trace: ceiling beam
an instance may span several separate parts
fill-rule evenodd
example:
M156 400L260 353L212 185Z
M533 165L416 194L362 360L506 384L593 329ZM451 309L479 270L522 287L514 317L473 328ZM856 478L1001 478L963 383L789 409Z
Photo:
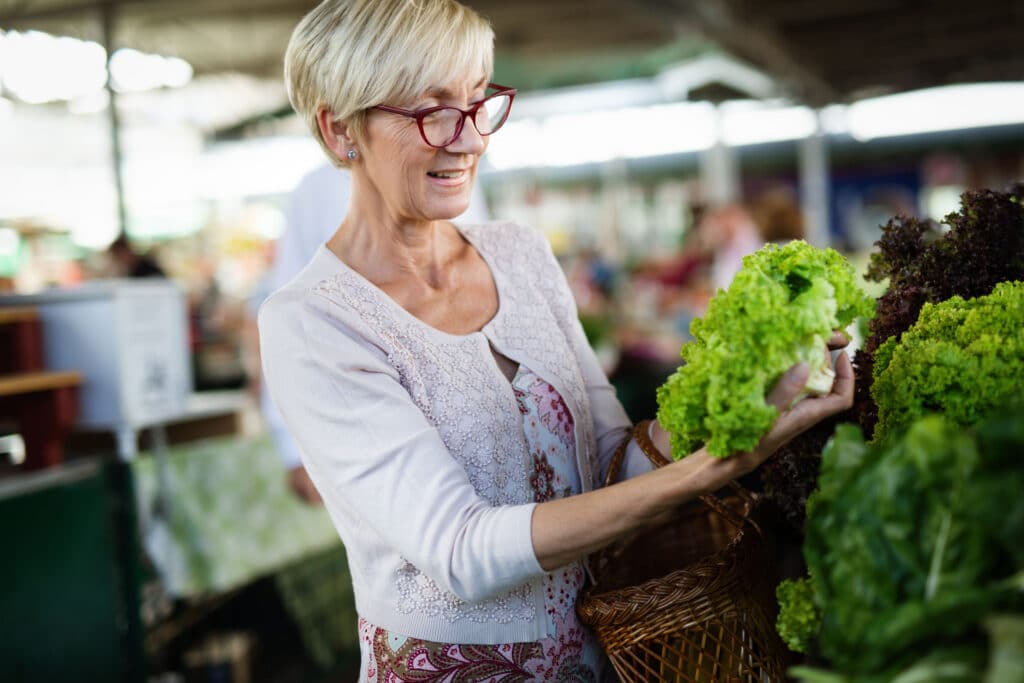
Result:
M120 15L184 18L197 18L223 16L242 17L246 15L293 15L296 23L300 18L317 4L315 0L199 0L67 0L63 2L39 2L31 0L21 0L17 2L6 2L0 0L3 4L0 10L0 26L29 26L37 22L46 22L80 18L99 12L103 6L114 6Z
M786 42L771 25L752 19L740 19L729 0L696 0L688 4L692 9L694 18L709 37L734 54L751 61L776 76L796 97L814 106L840 101L841 94L818 73L798 59L787 46Z
M931 44L924 42L908 43L903 50L875 49L860 51L854 60L848 55L824 52L807 53L807 57L824 66L830 74L839 76L899 65L916 65L922 68L944 63L964 65L977 62L997 64L1013 56L1020 56L1019 35L1009 30L998 34L958 40L945 44ZM1019 79L1023 74L1005 71L1003 77L1010 80Z
M562 55L581 52L594 53L604 52L609 54L622 53L632 50L651 51L672 41L660 32L646 28L623 27L618 29L603 28L591 30L581 34L512 35L505 39L499 37L495 47L500 51L525 57L538 57L551 59L552 55Z
M980 35L1001 31L1016 31L1019 39L1024 29L1024 14L1017 17L1005 8L994 11L983 5L979 10L963 14L931 14L914 11L895 13L883 20L873 15L838 21L827 21L795 27L784 26L780 29L783 35L808 48L826 51L854 50L859 52L865 49L877 50L881 48L900 49L907 43L923 40L933 41L938 45L957 40L966 35Z
M832 21L841 20L852 17L859 17L869 14L883 15L892 11L894 4L892 0L829 0L824 2L820 0L790 0L786 2L770 1L759 2L748 8L773 25L801 25L825 20Z
M778 80L784 91L797 99L813 105L821 105L841 100L841 95L822 76L796 59L787 48L785 42L769 24L739 18L731 3L725 0L630 0L630 4L638 10L658 17L664 23L698 30L726 51L765 70Z
M151 5L141 6L124 14L133 19L152 21L164 21L181 20L192 21L228 19L240 20L251 19L260 19L288 20L293 24L297 24L306 13L315 6L316 1L302 3L295 0L255 0L248 2L244 0L212 0L190 4L183 10L183 2L159 2L155 0Z
M541 44L546 49L558 49L560 43L569 43L595 49L621 47L621 42L637 43L637 36L650 41L649 48L672 40L675 36L659 22L642 13L632 12L617 3L605 5L598 2L584 2L580 0L569 0L565 2L542 2L534 1L492 4L478 1L471 4L491 21L496 33L497 44L501 47L535 44Z
M49 2L45 3L40 3L29 0L22 0L21 2L11 3L0 11L0 24L6 27L15 26L24 26L33 22L59 20L73 18L79 18L85 15L98 15L104 6L109 6L119 9L131 5L144 4L163 0L70 0L60 3Z

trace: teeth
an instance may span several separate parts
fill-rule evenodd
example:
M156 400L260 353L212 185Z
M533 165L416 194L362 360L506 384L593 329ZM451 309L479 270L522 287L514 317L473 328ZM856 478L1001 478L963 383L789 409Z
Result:
M428 175L439 178L454 178L459 176L462 172L428 172Z

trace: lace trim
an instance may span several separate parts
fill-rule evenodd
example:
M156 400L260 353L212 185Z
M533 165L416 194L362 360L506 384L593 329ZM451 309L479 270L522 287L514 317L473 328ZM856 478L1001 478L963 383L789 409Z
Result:
M515 622L529 622L535 618L536 609L531 584L525 584L497 597L475 603L468 603L440 587L409 562L404 562L397 572L396 586L400 597L398 611L404 614L414 613L444 620L452 624L461 619L466 619L474 623L488 623L507 624Z
M528 229L514 226L466 226L464 232L489 261L510 266L503 272L495 273L496 279L508 273L521 276L500 291L502 297L508 300L510 309L515 311L515 316L501 316L494 323L495 334L511 348L520 350L542 363L556 374L562 385L563 398L571 402L582 437L578 445L584 467L590 462L594 440L589 403L577 357L570 343L572 327L577 324L574 301L567 287L558 285L565 279L562 271L552 260L543 238ZM560 339L539 335L535 331L555 328L563 332ZM590 472L580 472L584 480L590 479ZM487 232L486 240L480 237L477 232ZM525 240L523 233L530 235Z

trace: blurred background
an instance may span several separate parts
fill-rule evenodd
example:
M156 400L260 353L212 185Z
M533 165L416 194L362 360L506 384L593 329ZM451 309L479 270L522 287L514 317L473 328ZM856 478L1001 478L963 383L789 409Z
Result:
M345 557L324 510L291 486L259 407L259 366L253 321L286 220L289 193L325 160L288 103L281 76L283 51L296 22L316 3L293 0L0 0L0 523L5 559L0 565L0 679L7 681L350 681L357 643ZM883 224L896 215L943 218L967 188L1005 189L1024 177L1024 4L1012 1L810 0L467 0L493 23L497 37L495 82L520 89L509 122L492 140L478 175L488 215L535 226L548 236L572 283L586 331L634 420L654 414L654 390L675 368L689 328L717 287L726 287L744 255L767 243L801 239L839 249L863 267Z

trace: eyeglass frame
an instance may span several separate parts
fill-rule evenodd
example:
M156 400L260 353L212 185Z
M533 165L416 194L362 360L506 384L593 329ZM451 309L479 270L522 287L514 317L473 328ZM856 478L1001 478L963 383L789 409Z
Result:
M488 83L486 88L497 90L465 110L451 105L441 105L415 110L411 110L385 105L377 105L370 108L400 115L416 120L421 137L426 144L436 149L442 149L454 143L460 136L463 131L466 119L472 117L476 129L475 116L479 110L488 100L498 96L509 96L508 111L501 125L503 126L508 119L517 89L504 86L494 83ZM423 120L428 116L443 109L453 109L462 114L458 121L454 135L442 145L435 145L428 140L423 125ZM477 132L482 136L488 136L498 131L498 128L486 134L480 132L478 127Z

